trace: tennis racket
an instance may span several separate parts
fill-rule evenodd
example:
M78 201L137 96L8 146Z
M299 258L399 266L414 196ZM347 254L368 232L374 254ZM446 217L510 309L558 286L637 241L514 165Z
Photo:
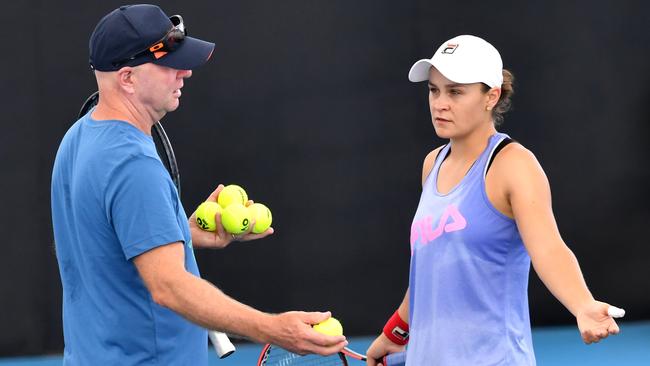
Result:
M280 347L269 344L266 344L263 349L258 359L257 366L305 366L309 365L330 366L349 366L348 359L349 358L365 362L368 358L364 355L356 352L346 347L339 353L328 356L322 356L313 354L302 356L288 351ZM400 352L385 356L381 362L385 366L404 366L406 358L405 352Z
M180 178L180 174L174 152L168 137L160 122L156 122L153 126L152 133L157 152L163 164L169 173L173 182L177 189L179 196L181 192ZM235 352L235 347L230 341L226 334L208 329L209 338L219 358L224 358ZM97 91L88 97L79 111L78 118L80 118L87 114L99 101L99 92Z

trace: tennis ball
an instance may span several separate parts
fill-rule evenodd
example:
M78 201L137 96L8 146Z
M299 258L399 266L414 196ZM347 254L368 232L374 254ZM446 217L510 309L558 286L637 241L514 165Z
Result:
M221 205L215 202L207 201L200 204L195 213L197 226L203 230L210 231L215 231L216 229L215 214L222 211Z
M251 218L250 217L250 212L243 204L239 203L233 203L222 209L221 220L223 226L228 233L235 234L240 234L248 230Z
M258 234L263 232L267 230L270 226L272 222L272 215L270 210L264 205L260 203L255 203L247 207L250 212L250 218L256 222L251 232Z
M239 203L245 205L248 200L248 196L244 189L238 185L230 184L232 185L225 186L219 194L217 200L217 201L222 208L225 208L234 203Z
M336 319L332 317L324 321L313 326L314 330L323 334L333 336L338 336L343 335L343 329L341 323Z

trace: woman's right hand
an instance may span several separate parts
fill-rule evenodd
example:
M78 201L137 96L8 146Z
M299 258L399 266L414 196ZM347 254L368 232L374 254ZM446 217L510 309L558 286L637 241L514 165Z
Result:
M373 342L366 352L367 360L367 366L384 366L382 362L384 356L392 353L401 352L405 350L405 345L398 345L389 340L382 332Z

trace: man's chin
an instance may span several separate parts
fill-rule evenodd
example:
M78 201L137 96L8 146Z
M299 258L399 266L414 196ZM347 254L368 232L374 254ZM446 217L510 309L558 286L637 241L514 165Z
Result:
M180 104L180 100L178 98L174 98L174 100L173 101L169 103L168 107L166 109L167 112L172 112L179 108Z

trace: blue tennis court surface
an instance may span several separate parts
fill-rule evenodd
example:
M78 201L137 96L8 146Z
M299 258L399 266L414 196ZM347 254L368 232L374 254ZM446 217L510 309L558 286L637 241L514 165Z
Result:
M650 322L637 322L625 323L619 323L621 328L621 334L615 337L611 337L598 344L588 346L583 344L580 338L576 327L571 326L553 327L542 327L533 329L533 338L538 366L650 366ZM248 343L236 344L237 352L226 359L222 360L217 359L214 352L210 352L209 366L220 366L255 365L262 346ZM0 359L0 366L60 366L62 362L60 356L44 356L39 357ZM372 337L351 338L349 347L363 353L373 339ZM363 365L363 363L352 360L351 365Z

